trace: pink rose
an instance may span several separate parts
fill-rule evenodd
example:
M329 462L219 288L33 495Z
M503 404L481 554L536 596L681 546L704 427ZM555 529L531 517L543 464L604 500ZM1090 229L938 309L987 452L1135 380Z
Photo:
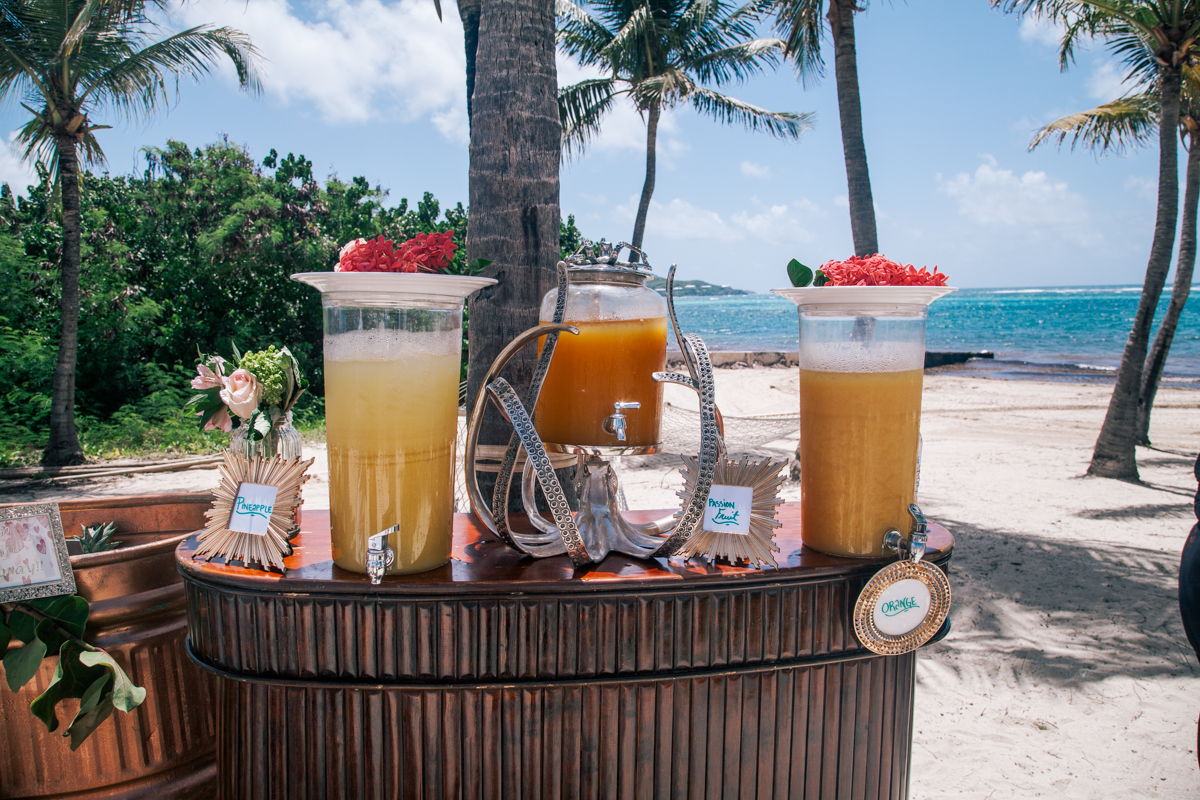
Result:
M202 364L197 366L198 375L191 380L191 387L196 390L199 391L222 387L224 383L221 376L213 371L205 365Z
M232 429L232 421L230 417L228 408L223 408L212 416L205 426L204 430L219 430L229 433Z
M237 369L224 380L224 388L219 393L220 398L235 415L247 420L257 408L261 397L262 389L255 377L245 369Z

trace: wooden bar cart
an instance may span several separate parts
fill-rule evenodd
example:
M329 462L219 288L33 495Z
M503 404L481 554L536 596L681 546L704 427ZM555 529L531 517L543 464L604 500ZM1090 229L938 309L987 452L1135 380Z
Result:
M884 658L863 648L853 634L852 612L861 587L886 561L841 559L800 547L798 506L780 507L780 568L760 570L693 562L639 561L615 555L594 567L575 570L566 556L534 560L484 536L472 516L457 515L452 560L435 571L387 578L378 586L332 565L327 512L308 510L285 576L192 560L196 537L183 541L175 554L187 587L190 654L218 678L218 779L222 798L521 798L906 798L908 794L916 653ZM927 560L944 568L953 550L953 536L934 524Z

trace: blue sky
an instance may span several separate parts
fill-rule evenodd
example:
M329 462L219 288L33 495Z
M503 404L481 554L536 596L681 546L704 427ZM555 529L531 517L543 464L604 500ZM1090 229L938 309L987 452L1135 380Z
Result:
M916 0L911 4L874 2L856 25L866 141L883 253L901 262L941 267L961 287L1084 285L1142 282L1153 226L1157 155L1154 150L1101 158L1048 146L1030 154L1026 148L1035 128L1066 114L1119 96L1121 70L1100 46L1081 52L1069 72L1059 72L1053 31L991 11L985 0ZM306 155L319 175L364 176L390 190L390 203L431 191L445 204L466 200L468 159L461 29L452 2L440 24L429 0L230 0L192 0L171 24L220 23L249 32L268 60L264 94L256 100L238 92L230 69L196 85L185 83L171 112L131 126L96 115L96 122L117 122L116 129L98 134L114 174L143 170L142 147L179 139L195 147L227 135L260 159L271 149ZM786 283L785 264L793 256L812 266L852 253L833 74L805 90L785 67L725 91L770 109L817 112L816 128L795 144L719 124L685 109L668 114L660 129L659 172L644 245L657 272L677 261L680 275L762 292ZM592 238L628 239L644 175L644 123L626 107L610 116L604 133L584 156L562 166L562 208ZM0 147L0 178L22 186L29 169ZM27 113L11 103L0 111L0 131L15 131ZM560 57L560 84L572 83L586 73Z

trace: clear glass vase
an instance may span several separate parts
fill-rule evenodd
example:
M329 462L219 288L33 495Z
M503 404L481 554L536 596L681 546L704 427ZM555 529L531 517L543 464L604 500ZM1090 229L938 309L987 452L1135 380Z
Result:
M496 282L489 278L420 274L340 272L302 274L291 276L322 291L326 429L330 476L330 515L333 558L340 568L366 574L368 538L398 525L387 541L394 555L388 574L420 572L440 566L449 559L453 528L455 458L463 301L470 293Z
M799 313L801 534L804 545L829 554L853 557L882 557L885 533L894 528L906 535L912 525L907 506L914 502L919 465L920 419L927 307L934 300L954 290L948 287L830 286L774 291L798 304Z
M240 455L248 458L252 456L271 457L278 455L287 460L301 458L303 454L302 437L292 424L292 412L288 411L275 420L270 431L261 440L253 441L247 438L248 427L244 424L231 431L229 449L236 455Z

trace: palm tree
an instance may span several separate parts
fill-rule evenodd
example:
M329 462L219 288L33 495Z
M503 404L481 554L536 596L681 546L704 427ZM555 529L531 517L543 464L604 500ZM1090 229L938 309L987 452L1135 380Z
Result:
M467 3L461 3L469 62L470 151L469 182L470 216L466 239L467 259L486 258L494 262L482 273L501 281L469 299L468 409L472 407L486 372L499 351L519 333L537 324L541 298L554 286L559 252L561 126L556 102L555 19L553 0L488 0L466 11ZM530 384L538 353L527 347L510 365L505 375L523 397ZM490 406L481 427L480 443L504 448L512 429ZM496 473L480 474L482 490L490 496Z
M1193 66L1200 51L1200 0L994 0L997 4L1017 13L1038 14L1058 21L1066 27L1060 50L1060 63L1064 69L1070 64L1077 41L1094 37L1105 38L1111 51L1123 58L1133 76L1153 76L1151 83L1158 98L1159 179L1155 227L1141 298L1118 370L1116 382L1087 474L1129 480L1139 480L1136 462L1137 415L1152 322L1170 265L1178 217L1178 173L1176 138L1180 123L1181 90L1184 68Z
M848 200L855 255L866 256L879 252L875 213L864 140L855 43L854 14L866 9L854 0L828 0L828 9L822 15L823 0L773 0L772 4L776 30L785 38L787 55L792 59L801 78L806 81L825 72L820 50L822 35L822 16L828 20L834 47L834 66L844 158L847 176Z
M755 38L755 23L765 4L758 0L734 9L720 0L596 0L585 7L574 0L558 0L559 45L566 54L577 58L582 65L600 68L605 77L585 80L558 91L565 154L580 151L600 129L603 118L622 94L628 97L647 122L646 174L631 243L640 250L655 179L657 128L663 111L685 103L720 122L741 124L753 131L764 131L779 138L794 139L811 127L812 114L772 112L717 92L705 85L721 86L748 78L775 63L785 44L776 38Z
M42 460L49 465L74 464L84 460L73 415L79 308L80 232L79 163L103 163L105 157L93 132L111 126L95 124L91 115L103 111L130 118L144 117L169 104L169 86L183 75L197 78L208 73L222 53L234 63L242 88L258 91L257 52L245 35L229 28L195 27L151 42L148 35L158 29L146 16L144 3L131 0L106 5L102 0L8 0L0 17L0 99L19 98L33 116L16 137L25 148L25 159L37 158L53 175L60 193L63 235L61 259L61 334L53 387L49 442Z
M1179 134L1188 152L1179 248L1174 283L1168 306L1144 365L1136 419L1135 437L1138 444L1149 445L1149 423L1155 397L1175 333L1189 294L1194 270L1197 241L1197 211L1200 204L1200 143L1196 140L1200 131L1200 78L1193 67L1185 67L1184 72ZM1093 109L1066 116L1042 128L1031 143L1030 150L1056 137L1060 145L1070 137L1072 149L1080 144L1098 154L1123 151L1127 148L1140 147L1149 143L1157 126L1159 110L1158 97L1152 92L1126 96Z

